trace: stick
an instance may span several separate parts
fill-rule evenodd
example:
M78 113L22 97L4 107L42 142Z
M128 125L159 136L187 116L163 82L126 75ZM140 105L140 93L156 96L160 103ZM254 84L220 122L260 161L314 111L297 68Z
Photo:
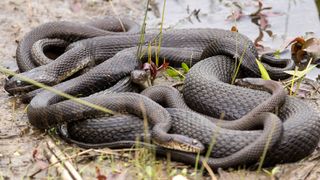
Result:
M47 154L50 155L49 161L52 163L57 163L58 167L58 171L61 173L63 178L65 179L69 179L82 180L82 178L71 163L65 156L61 151L52 141L53 140L49 140L46 144L48 149Z

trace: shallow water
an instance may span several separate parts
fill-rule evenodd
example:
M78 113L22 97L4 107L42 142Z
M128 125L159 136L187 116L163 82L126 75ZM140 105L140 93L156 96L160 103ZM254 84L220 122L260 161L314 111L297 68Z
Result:
M242 8L243 16L238 20L228 19L232 12L236 12L238 8L231 1L221 0L223 1L213 0L168 0L166 3L164 22L164 27L169 28L216 28L231 29L232 26L236 26L240 33L247 35L251 39L253 40L259 36L259 27L255 24L251 22L249 15L257 11L258 7L257 1L237 1ZM307 33L313 32L314 35L319 37L320 33L320 27L319 18L315 2L311 0L301 1L281 0L283 1L273 0L265 0L263 6L264 7L273 7L269 10L263 11L270 25L267 29L272 31L273 35L270 37L264 32L263 42L261 42L264 46L274 49L282 49L287 45L289 41L299 36L303 36ZM156 27L161 22L161 18L156 18L152 12L149 16L148 26L152 28ZM320 73L320 69L316 68L306 76L309 78L314 80ZM159 12L162 12L163 2L158 1ZM189 15L195 10L200 10L198 14L198 18L194 15Z

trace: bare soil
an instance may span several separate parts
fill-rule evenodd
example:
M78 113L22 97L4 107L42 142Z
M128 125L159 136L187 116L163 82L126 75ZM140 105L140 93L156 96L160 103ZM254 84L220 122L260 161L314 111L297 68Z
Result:
M13 97L9 97L2 87L6 75L0 75L0 159L0 179L18 179L32 177L38 179L55 179L66 178L56 165L49 162L47 158L48 142L53 142L57 144L57 147L63 151L72 163L76 170L82 175L84 179L95 179L99 176L100 178L105 176L110 179L136 179L133 177L146 177L143 175L148 174L148 170L137 168L134 160L130 160L130 153L126 152L111 151L107 148L100 151L93 150L89 150L85 153L81 154L84 150L65 143L58 138L53 132L40 132L29 125L25 111L26 105L20 103ZM146 2L138 0L116 0L112 1L96 0L2 0L0 3L0 57L2 65L13 70L17 70L15 59L15 50L20 39L29 31L40 24L51 21L64 20L83 22L94 17L111 16L129 17L138 22L142 22ZM272 178L277 179L320 179L320 153L317 149L313 154L300 162L289 164L280 165L275 168L266 169L261 172L241 170L225 171L219 171L215 176L221 179L268 179ZM170 171L166 172L168 164L164 161L157 161L155 166L165 171L152 178L157 178L166 179L179 174L184 175L192 179L198 178L192 174L191 167L178 163L171 162ZM302 87L303 93L299 94L315 108L319 109L320 105L320 95L319 84L313 81L306 81ZM150 17L156 19L152 23L155 29L159 20L156 6L150 6ZM201 178L210 178L209 173ZM265 172L274 170L272 175Z

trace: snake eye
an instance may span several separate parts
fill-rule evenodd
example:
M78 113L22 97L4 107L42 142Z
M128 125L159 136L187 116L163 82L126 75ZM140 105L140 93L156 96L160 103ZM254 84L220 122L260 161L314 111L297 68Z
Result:
M198 141L194 140L192 140L192 144L195 145L199 144L198 143Z
M22 85L22 81L20 80L16 80L16 85L21 86Z

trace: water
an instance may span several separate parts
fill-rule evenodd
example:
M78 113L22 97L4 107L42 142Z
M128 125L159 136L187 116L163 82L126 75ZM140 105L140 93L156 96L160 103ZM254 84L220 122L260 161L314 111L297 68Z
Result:
M259 27L250 21L252 20L248 15L254 12L258 9L258 3L255 1L237 1L241 7L244 15L237 21L227 18L238 9L231 1L221 0L220 1L214 0L167 0L166 4L164 24L165 28L216 28L231 29L232 26L236 26L241 33L246 35L253 40L257 38L259 34ZM270 25L267 29L272 31L273 34L270 38L265 32L262 43L265 47L269 47L273 49L282 49L287 45L289 41L298 36L303 36L307 33L313 32L315 36L319 37L320 33L320 26L318 13L316 5L313 0L295 0L284 0L280 1L276 0L265 0L263 6L266 7L272 7L272 9L263 11ZM155 17L151 12L148 18L153 21L148 21L150 27L155 27L161 23L161 17ZM306 76L311 79L315 79L320 73L320 69L315 68ZM189 16L193 10L200 10L198 14L199 20L193 15ZM158 6L161 13L162 11L163 1L158 1Z

